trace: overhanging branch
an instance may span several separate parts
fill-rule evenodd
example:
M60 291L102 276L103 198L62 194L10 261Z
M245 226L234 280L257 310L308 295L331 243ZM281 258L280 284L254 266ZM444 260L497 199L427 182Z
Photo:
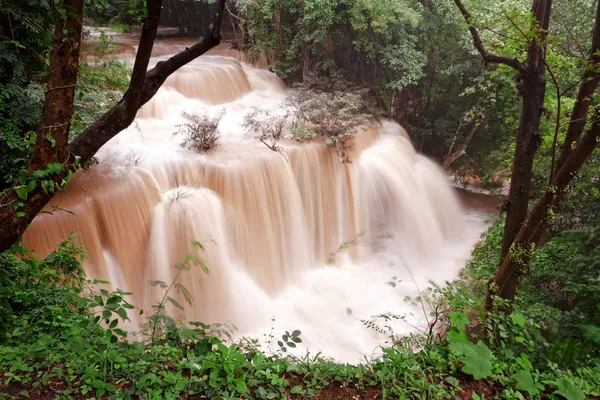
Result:
M494 63L507 65L520 72L523 72L524 68L523 64L521 63L515 58L497 54L489 52L485 47L482 41L478 31L474 24L472 22L472 16L461 0L455 0L456 4L468 25L473 41L475 47L486 63Z
M167 60L158 62L156 66L144 74L143 85L133 87L133 74L132 78L132 84L121 100L88 128L76 139L69 146L71 153L80 157L83 162L89 160L105 143L132 123L139 108L151 99L169 76L180 68L219 44L221 39L220 30L225 0L218 0L215 5L215 12L213 20L202 41L178 53ZM143 56L148 58L145 64L147 69L149 57L149 52Z

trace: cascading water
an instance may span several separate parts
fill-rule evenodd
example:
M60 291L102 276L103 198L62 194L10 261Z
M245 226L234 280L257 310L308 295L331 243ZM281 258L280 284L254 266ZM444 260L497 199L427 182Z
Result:
M173 313L190 321L233 323L239 334L260 337L274 326L275 331L302 329L303 346L341 361L356 362L376 349L385 338L361 323L374 315L388 312L408 317L394 325L397 334L409 333L426 320L420 308L404 301L405 296L415 296L432 280L439 283L455 278L482 227L481 220L463 213L443 172L435 163L416 153L403 128L392 122L383 120L380 128L363 131L356 137L353 163L344 163L325 143L282 143L283 152L272 152L242 129L244 115L256 106L270 110L285 100L286 88L276 76L255 66L240 52L218 49L183 68L168 79L153 100L143 107L134 124L107 143L97 154L98 164L75 175L65 192L57 194L46 208L53 214L39 214L25 234L25 244L44 257L72 232L78 233L77 241L87 249L86 270L89 276L110 281L113 287L134 292L131 302L147 310L161 295L161 290L148 285L150 280L172 281L176 273L175 265L193 253L205 259L209 273L197 267L180 275L180 282L193 294L193 304ZM181 148L176 125L183 123L182 111L227 109L219 127L222 133L219 149L208 154ZM193 245L193 241L203 243L204 251ZM141 321L133 321L133 330Z

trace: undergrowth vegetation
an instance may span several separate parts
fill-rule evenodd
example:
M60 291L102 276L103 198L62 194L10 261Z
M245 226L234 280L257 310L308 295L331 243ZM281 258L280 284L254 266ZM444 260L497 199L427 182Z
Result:
M545 350L540 357L557 363L563 366L575 367L589 364L600 357L600 285L598 272L600 265L600 231L597 226L563 231L553 237L542 247L535 254L528 274L524 276L514 307L541 325L538 342ZM503 227L503 220L496 218L481 246L475 249L473 258L464 271L465 275L472 277L478 284L473 286L483 296L484 284L494 273L498 262L500 243Z
M268 334L266 343L248 337L234 342L230 328L189 321L185 325L169 317L164 308L167 302L183 308L172 296L172 291L182 292L187 303L194 300L177 278L197 265L208 271L200 257L188 258L178 265L174 281L150 283L163 291L162 300L149 311L140 310L128 301L130 293L106 290L107 282L87 281L81 267L84 251L68 240L44 260L18 246L0 256L0 391L10 398L133 398L156 399L203 398L227 399L334 398L479 399L487 398L526 399L544 398L576 400L600 396L600 365L597 353L589 352L585 361L582 354L575 360L554 356L553 347L544 335L551 322L540 318L550 314L527 309L527 296L540 296L533 287L524 291L516 312L509 315L500 313L483 319L482 300L470 289L491 270L492 243L499 227L495 224L467 270L471 278L442 288L434 286L424 291L419 299L430 311L431 329L422 334L399 338L392 335L378 356L366 358L358 365L339 364L318 354L291 355L288 350L303 342L300 330ZM122 326L134 318L145 323L140 337L132 338ZM539 258L541 263L561 249L560 241ZM592 295L587 295L577 312L588 313ZM376 322L364 329L377 329L384 335L389 333ZM548 308L556 299L548 298ZM566 331L557 338L569 337Z

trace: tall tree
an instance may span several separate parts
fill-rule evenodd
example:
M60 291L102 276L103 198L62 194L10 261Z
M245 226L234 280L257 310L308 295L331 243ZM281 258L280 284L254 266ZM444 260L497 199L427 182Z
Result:
M145 19L128 89L119 102L89 127L74 142L68 143L70 124L73 114L73 103L79 63L83 12L83 0L63 0L55 9L55 26L53 36L53 46L50 56L49 77L42 116L33 153L28 163L26 171L15 184L0 196L0 252L6 250L16 242L36 215L40 212L67 177L78 168L88 162L105 143L133 122L138 110L153 97L168 77L178 69L220 43L220 29L225 0L217 0L213 19L202 41L147 70L159 23L161 10L161 0L148 0Z
M527 61L523 64L516 59L488 52L484 45L468 11L461 0L454 0L467 22L476 48L486 62L506 64L516 70L522 88L523 102L513 162L505 228L502 240L500 263L498 271L488 284L486 307L489 311L494 305L493 298L497 296L512 301L515 296L520 276L527 271L531 257L545 230L546 223L552 213L552 209L585 162L592 154L597 146L600 136L600 109L593 108L589 129L583 134L598 83L600 40L600 3L596 12L593 33L593 41L587 65L571 116L560 156L557 161L553 155L547 189L528 213L532 173L533 159L540 140L540 122L544 107L544 99L546 83L545 72L548 67L546 60L546 41L551 9L551 0L533 0L531 11L533 19L532 34L528 36ZM552 154L557 152L559 118L557 124Z

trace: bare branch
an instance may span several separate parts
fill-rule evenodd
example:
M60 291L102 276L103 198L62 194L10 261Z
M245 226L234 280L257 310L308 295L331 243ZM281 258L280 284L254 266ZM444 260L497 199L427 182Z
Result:
M482 41L478 31L474 24L472 22L472 17L470 13L466 8L461 0L454 0L465 20L469 26L469 30L473 39L474 46L485 61L489 63L494 63L507 65L520 72L524 70L523 64L516 59L510 57L489 52L485 47Z

